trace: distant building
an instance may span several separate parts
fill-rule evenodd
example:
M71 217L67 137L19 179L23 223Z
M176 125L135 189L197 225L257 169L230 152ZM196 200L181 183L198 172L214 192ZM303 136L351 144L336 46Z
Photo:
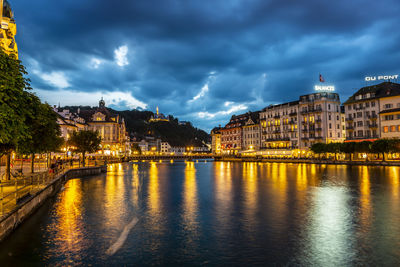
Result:
M104 153L105 155L122 156L128 153L127 148L129 148L129 138L126 132L126 127L124 119L117 114L111 113L105 106L105 102L102 98L99 102L99 106L96 110L91 110L81 111L80 114L86 121L88 125L88 129L94 131L98 131L102 139L101 144L101 153Z
M169 120L164 114L160 113L159 114L159 109L157 106L156 110L156 114L152 115L149 121L152 122L165 121L169 121Z
M171 151L171 147L168 142L161 142L161 153L170 153Z
M249 115L248 119L243 126L243 150L259 150L261 145L261 131L260 120L259 118L260 112L251 112Z
M346 118L346 136L347 140L373 140L379 138L400 138L400 83L384 82L379 84L361 88L344 103Z
M54 106L53 109L58 115L57 119L57 123L59 124L61 132L61 136L65 139L63 140L68 140L72 132L76 131L85 130L88 128L88 125L83 118L79 116L79 113L74 113L67 109L62 109L59 107Z
M221 127L216 127L211 130L212 145L211 143L211 152L214 154L220 154L221 152Z
M230 120L228 124L225 125L225 127L220 129L221 135L221 153L226 154L237 154L243 148L242 137L242 133L243 129L242 128L248 120L250 115L249 113L238 115L233 115Z

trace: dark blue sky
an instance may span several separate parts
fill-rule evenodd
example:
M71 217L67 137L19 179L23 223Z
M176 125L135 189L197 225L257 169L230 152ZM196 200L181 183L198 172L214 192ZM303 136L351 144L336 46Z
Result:
M318 76L321 72L327 83L335 85L343 102L357 89L365 85L364 75L400 74L400 0L309 0L305 1L291 0L137 0L57 0L11 1L18 27L17 41L21 59L27 68L34 89L41 98L51 104L72 105L97 105L99 98L103 95L107 105L117 109L130 109L137 106L154 111L158 104L161 112L192 121L195 126L208 130L219 124L225 124L232 114L258 110L272 103L296 100L299 95L313 92L313 85L318 82Z

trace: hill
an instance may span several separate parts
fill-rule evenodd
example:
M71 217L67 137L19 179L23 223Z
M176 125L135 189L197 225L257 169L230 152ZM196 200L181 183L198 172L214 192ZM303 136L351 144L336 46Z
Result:
M123 117L126 123L127 130L130 136L140 140L149 135L167 142L172 146L201 146L202 144L210 142L210 137L208 133L200 129L193 127L191 123L179 123L179 120L170 115L168 117L170 121L149 122L149 119L155 114L150 111L132 110L118 111L110 108L106 108L112 113L118 114ZM80 110L92 110L97 108L88 106L66 106L65 109L68 109L72 112L77 112L79 107Z

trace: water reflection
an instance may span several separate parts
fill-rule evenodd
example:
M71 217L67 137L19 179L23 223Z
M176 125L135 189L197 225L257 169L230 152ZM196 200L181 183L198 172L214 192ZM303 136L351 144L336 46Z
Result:
M49 225L47 229L53 235L51 235L54 242L53 246L50 246L46 257L58 257L63 258L65 262L80 262L81 258L80 251L88 247L88 241L85 237L85 233L84 224L82 216L82 181L78 179L74 179L69 181L65 189L61 194L61 199L55 208L55 213L56 219Z
M352 220L351 215L351 211L348 204L349 200L349 196L346 189L339 187L328 187L324 188L318 188L313 195L313 201L309 215L308 235L303 241L304 249L302 259L304 265L331 266L348 266L352 259L351 250L352 244L351 234L352 236L351 227Z
M177 162L120 164L110 165L107 175L103 175L70 180L46 213L30 220L31 226L22 225L6 244L0 244L0 262L8 264L12 254L16 256L9 266L27 265L23 260L39 265L103 265L108 266L177 265L242 265L347 266L351 265L370 266L400 266L400 242L399 167L379 167L269 163L210 162L203 164ZM140 221L128 234L125 242L114 256L103 256L110 245L118 239L127 223L136 215Z

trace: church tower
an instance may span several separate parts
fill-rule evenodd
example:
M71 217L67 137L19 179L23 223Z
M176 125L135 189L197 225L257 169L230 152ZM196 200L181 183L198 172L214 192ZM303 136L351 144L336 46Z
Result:
M104 108L105 106L105 101L103 100L103 96L99 102L99 108Z
M17 45L15 40L15 36L17 32L16 24L14 19L14 15L11 6L7 0L0 0L0 18L1 22L0 37L0 46L3 51L8 54L13 54L18 60L18 50Z

